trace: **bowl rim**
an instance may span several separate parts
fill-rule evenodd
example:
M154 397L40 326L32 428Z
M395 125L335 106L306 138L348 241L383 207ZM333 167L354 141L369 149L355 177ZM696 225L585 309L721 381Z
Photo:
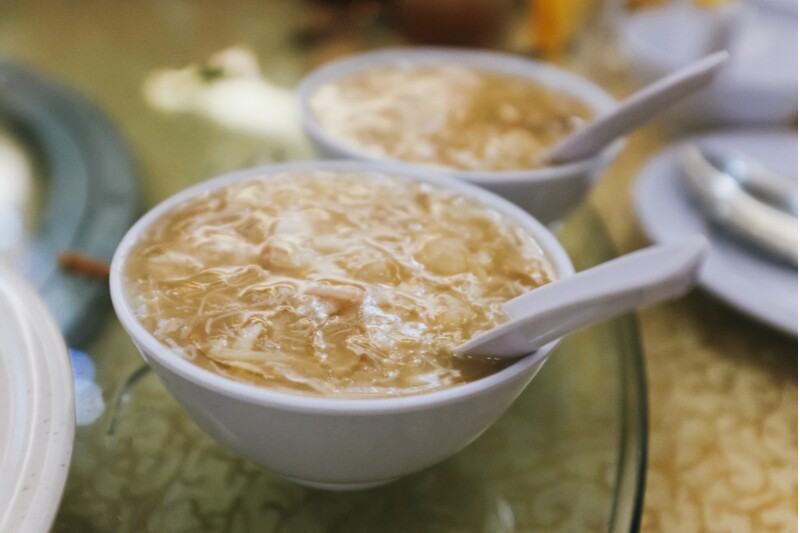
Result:
M439 64L446 62L465 64L481 70L493 71L536 81L548 86L562 89L591 107L598 116L610 111L619 103L608 92L585 77L545 62L509 53L458 48L421 46L417 47L391 47L358 54L331 61L308 73L299 83L296 91L302 126L307 135L330 152L350 159L391 163L411 168L428 168L482 185L492 185L525 182L543 182L588 172L607 161L611 161L624 145L624 139L617 139L595 156L566 164L539 168L508 171L478 171L455 169L405 161L373 154L340 141L326 131L316 120L310 108L310 99L323 84L374 67L400 62L420 64Z
M417 411L458 402L500 387L547 358L560 341L556 340L515 362L508 367L481 379L439 390L405 396L376 398L331 398L272 390L225 377L200 367L176 354L147 331L135 316L124 294L124 266L131 249L152 223L174 207L200 194L218 189L234 183L273 178L282 173L296 171L342 171L387 174L398 178L424 182L471 197L511 218L533 237L550 263L558 279L574 274L574 268L568 255L554 235L531 215L512 203L480 187L425 169L410 169L401 166L355 161L308 161L261 166L227 174L196 184L169 197L148 211L129 229L116 249L112 261L109 281L112 303L117 317L136 345L159 364L180 377L211 391L251 403L296 412L360 415L380 413Z

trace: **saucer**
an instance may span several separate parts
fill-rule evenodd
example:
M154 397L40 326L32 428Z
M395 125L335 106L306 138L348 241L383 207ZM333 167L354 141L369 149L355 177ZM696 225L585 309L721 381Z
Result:
M674 144L649 161L639 175L633 193L635 207L642 229L653 242L670 242L696 234L705 234L711 245L711 252L700 274L699 285L726 303L746 314L791 335L798 334L798 279L796 267L775 261L757 249L745 245L724 231L715 227L696 210L680 182L680 170L676 154L689 143L718 153L738 152L762 162L765 166L797 180L798 151L798 138L795 132L773 130L750 130L712 133L683 140Z

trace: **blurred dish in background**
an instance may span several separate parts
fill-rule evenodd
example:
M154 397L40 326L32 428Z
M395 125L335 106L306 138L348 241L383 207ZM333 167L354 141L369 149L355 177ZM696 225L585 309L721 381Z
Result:
M710 153L740 153L755 160L769 163L772 169L796 180L798 159L797 133L782 131L741 131L709 134L679 142L652 159L640 173L634 191L635 208L644 232L653 242L671 242L699 232L707 236L711 245L711 252L701 272L699 285L730 305L749 315L789 334L798 335L798 276L796 267L780 261L754 247L745 245L726 231L718 229L696 208L682 183L680 155L687 146L695 145Z
M108 262L118 242L136 216L138 202L137 182L133 162L124 143L107 119L91 104L74 92L19 66L0 61L0 110L5 120L7 136L0 146L3 165L3 177L0 181L0 216L8 219L0 232L0 255L25 276L42 296L70 345L80 345L90 339L105 316L109 301L106 280L77 275L59 267L59 255L70 251L73 258L86 256L96 263Z
M144 98L153 108L170 113L193 113L204 117L226 128L281 141L285 144L305 146L294 95L291 90L276 85L262 75L258 59L251 48L239 45L222 50L212 55L204 62L176 69L162 69L151 72L145 80L143 87Z
M792 120L797 114L798 77L797 32L797 4L776 1L784 10L773 8L773 2L758 1L703 8L688 2L676 2L637 13L622 22L620 31L624 49L630 58L635 73L644 83L715 50L726 49L731 53L731 60L709 89L676 107L668 116L680 126L697 127L704 126L783 123Z
M328 64L308 74L298 86L303 126L320 157L353 159L374 161L379 160L402 166L427 166L420 163L376 155L358 147L352 147L347 141L326 130L311 107L311 101L317 91L342 79L377 68L396 68L457 66L469 69L516 77L573 97L587 105L594 115L603 115L616 107L616 101L602 89L585 78L542 62L526 59L515 55L478 50L446 48L412 47L408 48L391 48L360 54ZM594 182L620 150L623 140L619 139L599 153L580 161L559 165L510 171L439 169L442 174L462 179L486 188L506 198L532 213L541 222L550 223L562 218L580 203ZM429 113L421 117L425 128L437 129L437 117ZM390 127L398 125L390 116L386 124ZM374 109L362 108L366 118ZM499 109L489 115L496 118L500 115Z
M32 230L35 200L34 173L33 162L22 144L11 132L0 129L0 260L13 261L18 260L22 249L23 243Z
M530 35L530 44L536 52L546 55L552 55L564 52L578 32L590 14L596 17L603 17L605 13L592 12L592 8L597 5L588 0L528 0L528 20Z

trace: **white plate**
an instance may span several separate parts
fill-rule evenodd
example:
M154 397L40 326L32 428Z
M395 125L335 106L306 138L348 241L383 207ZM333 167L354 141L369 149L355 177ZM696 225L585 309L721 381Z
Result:
M0 532L42 532L50 529L58 507L66 480L73 444L75 415L72 373L66 348L58 328L41 299L29 285L4 265L0 263Z
M670 147L650 161L639 175L634 191L635 208L644 231L653 242L669 242L694 234L705 234L711 244L711 253L700 274L700 285L730 305L751 316L795 336L798 332L798 281L797 268L774 261L755 249L743 245L725 233L711 226L694 207L682 187L676 157L677 151L687 143L695 143L718 152L737 151L754 158L776 171L797 179L798 151L797 133L780 131L738 131L713 133L684 140Z

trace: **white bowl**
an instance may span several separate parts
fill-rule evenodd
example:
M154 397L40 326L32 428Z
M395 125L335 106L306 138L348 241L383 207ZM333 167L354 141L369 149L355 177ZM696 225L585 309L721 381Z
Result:
M154 221L182 202L201 193L245 180L265 179L288 170L330 170L386 172L394 176L431 183L477 199L514 220L538 242L559 278L572 274L574 270L566 252L545 227L519 208L480 188L423 169L411 170L383 164L351 162L308 162L255 168L211 180L192 187L164 201L141 218L123 238L112 260L110 283L112 300L117 316L146 360L172 395L180 402L207 433L239 454L285 477L306 485L330 489L355 489L379 485L435 464L461 449L481 434L501 415L539 370L559 341L553 342L496 373L476 381L446 389L412 396L374 399L334 399L274 391L222 377L185 360L155 339L137 320L125 297L123 270L131 248Z
M444 175L461 179L493 191L532 213L541 222L548 223L562 218L581 202L594 181L607 167L622 146L622 140L613 144L596 157L569 164L521 171L469 171L441 168L387 158L366 152L341 141L324 130L316 120L308 102L321 86L345 76L380 66L388 66L399 63L417 65L458 64L481 70L501 73L535 81L550 88L572 95L585 103L598 115L606 113L616 106L616 101L602 89L584 78L544 63L508 54L492 52L441 48L398 48L366 53L330 63L312 72L302 80L298 88L303 127L319 154L326 158L341 158L371 161L389 161L411 168L425 167Z
M777 124L793 120L797 113L798 76L797 71L797 18L773 14L767 8L753 9L747 12L736 28L732 28L734 14L722 9L701 8L689 3L674 3L635 14L619 29L623 47L631 62L633 70L640 83L647 84L716 49L727 48L731 54L731 60L708 87L665 112L665 117L674 125L684 128Z

